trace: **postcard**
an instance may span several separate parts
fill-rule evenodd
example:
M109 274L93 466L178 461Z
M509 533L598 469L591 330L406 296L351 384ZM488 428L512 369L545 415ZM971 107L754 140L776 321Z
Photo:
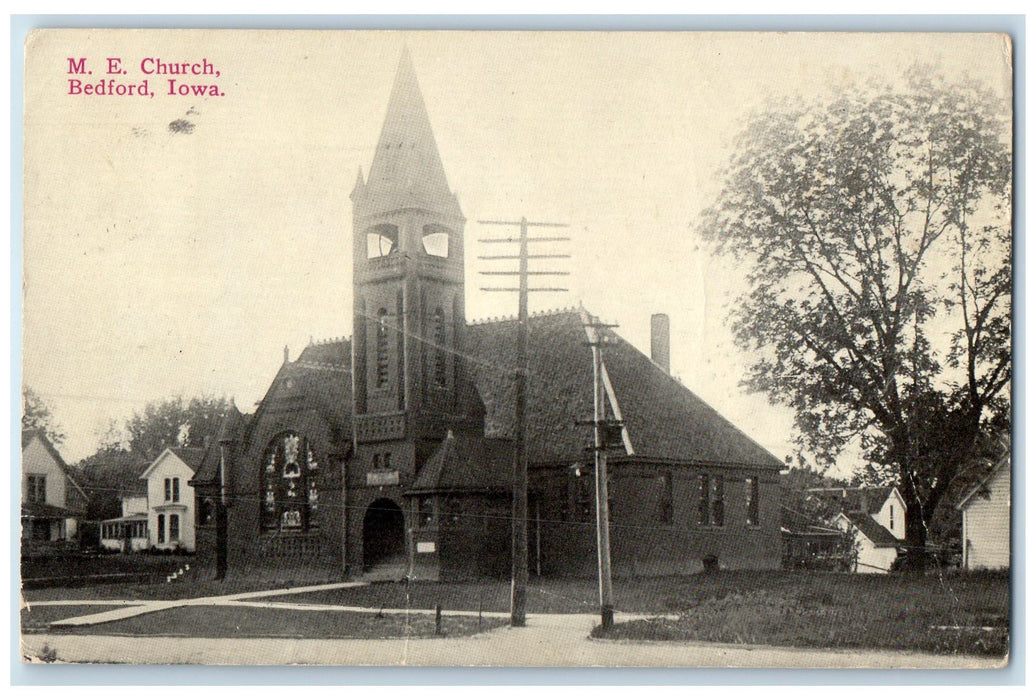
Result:
M21 654L26 663L521 667L1002 668L1009 660L1011 607L1013 47L1007 35L988 33L583 32L37 29L25 41L21 559Z

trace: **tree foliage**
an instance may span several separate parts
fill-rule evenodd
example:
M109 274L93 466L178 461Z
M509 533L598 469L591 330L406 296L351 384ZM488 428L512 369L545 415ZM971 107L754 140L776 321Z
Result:
M226 398L198 397L185 401L181 396L162 401L149 403L142 413L136 413L125 423L129 452L149 460L156 458L166 447L205 447L205 439L214 438L223 414L230 404Z
M63 444L65 436L53 417L49 408L40 396L29 385L24 385L22 391L22 405L23 411L21 421L22 430L42 430L50 442L57 447Z
M140 476L146 467L167 447L204 447L207 439L215 439L224 411L231 405L227 398L198 397L185 401L181 396L149 403L142 412L137 412L127 420L123 429L112 423L94 454L80 461L74 468L78 479L91 498L90 517L101 519L120 516L121 496L140 490Z
M904 81L907 86L844 92L827 104L760 114L745 127L717 204L705 213L702 235L719 250L743 261L749 270L747 290L739 300L732 317L736 340L755 357L746 384L794 407L799 446L823 464L831 464L848 441L859 436L873 470L891 467L908 502L908 538L913 545L924 545L924 527L985 430L1006 425L1011 374L1011 165L1009 103L974 84L949 85L928 76L933 72L917 68Z

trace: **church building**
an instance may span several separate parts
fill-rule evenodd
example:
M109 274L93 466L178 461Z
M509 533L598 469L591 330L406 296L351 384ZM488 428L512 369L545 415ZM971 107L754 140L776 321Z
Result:
M469 323L465 315L464 214L448 183L410 57L403 53L374 158L366 179L361 169L353 189L353 301L351 338L309 344L293 361L287 353L265 396L249 416L232 409L192 481L198 500L197 550L202 558L215 558L218 503L227 503L228 574L301 579L354 577L459 580L510 574L516 319ZM780 567L778 471L781 463L668 374L668 324L654 322L651 359L609 330L603 370L607 414L624 425L609 459L613 572L618 577L696 572L705 567L770 569ZM593 416L593 374L588 311L578 308L536 315L530 319L527 447L529 458L529 569L533 576L589 575L596 566L592 429L581 422Z

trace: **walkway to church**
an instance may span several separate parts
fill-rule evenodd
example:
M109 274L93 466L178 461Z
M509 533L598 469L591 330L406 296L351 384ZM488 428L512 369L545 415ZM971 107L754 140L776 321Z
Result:
M60 626L82 626L114 621L176 607L236 605L261 608L313 611L325 610L372 613L378 611L361 607L265 601L256 599L273 596L366 585L359 581L178 600L147 601L117 600L35 602L34 606L86 605L127 606L54 622L55 633L22 634L23 655L31 657L45 645L59 651L61 661L77 663L183 664L227 665L250 664L276 665L397 666L587 667L600 666L686 668L927 668L996 668L999 660L895 651L812 649L678 642L619 642L590 639L589 633L599 620L592 614L530 614L525 628L502 627L470 637L459 638L341 639L230 639L60 634ZM616 613L616 622L644 616ZM471 615L470 611L443 611L443 615ZM484 613L485 617L509 617L508 612ZM383 614L404 613L409 611L380 609ZM433 614L433 610L412 610L408 612Z

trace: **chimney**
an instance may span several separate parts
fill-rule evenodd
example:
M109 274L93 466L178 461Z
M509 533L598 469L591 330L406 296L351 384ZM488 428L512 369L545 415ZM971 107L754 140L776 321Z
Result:
M670 324L668 315L663 313L656 313L651 316L651 334L650 347L651 359L669 374L670 370Z

